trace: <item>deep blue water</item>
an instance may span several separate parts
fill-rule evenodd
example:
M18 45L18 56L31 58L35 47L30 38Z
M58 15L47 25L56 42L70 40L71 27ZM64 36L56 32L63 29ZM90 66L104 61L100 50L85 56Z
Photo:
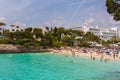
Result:
M72 56L68 56L67 58L63 55L54 54L44 53L26 53L24 54L0 54L0 80L120 80L120 62L118 61L110 61L106 63L105 62L101 62L98 60L93 61L86 57L79 57L73 58Z

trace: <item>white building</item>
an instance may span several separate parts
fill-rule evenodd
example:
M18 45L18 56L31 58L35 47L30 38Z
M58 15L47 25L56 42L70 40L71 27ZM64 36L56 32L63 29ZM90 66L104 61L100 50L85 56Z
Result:
M111 28L107 29L109 28L104 28L96 26L89 26L88 24L84 24L86 25L83 25L79 27L78 26L74 28L71 29L77 30L81 30L85 32L86 34L86 32L90 32L96 35L101 39L106 41L111 39L113 36L117 36L120 37L120 30L119 32L117 28Z
M14 25L10 25L10 32L23 31L25 30L25 27L23 25L19 24L12 24Z
M4 26L0 26L0 35L2 35L3 34Z
M96 27L90 27L89 33L90 32L98 36L100 39L108 41L106 40L110 40L113 36L118 36L119 38L119 33L117 29L116 30L104 28Z
M90 29L88 24L86 23L85 25L77 26L71 29L76 30L80 30L85 32L85 33L89 31L89 29Z
M120 38L120 31L118 31L119 36Z

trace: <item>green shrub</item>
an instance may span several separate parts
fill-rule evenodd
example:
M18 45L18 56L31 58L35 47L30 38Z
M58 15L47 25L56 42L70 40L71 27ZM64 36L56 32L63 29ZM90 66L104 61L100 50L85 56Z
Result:
M3 39L0 39L0 44L10 44L12 42L8 39L7 38Z
M47 47L45 46L43 46L42 49L47 49Z
M89 43L87 42L83 42L78 45L81 47L89 47Z
M23 46L27 48L30 48L30 44L28 43L24 43L24 45Z
M64 46L68 45L64 42L53 42L53 47L55 47L59 48L63 46Z

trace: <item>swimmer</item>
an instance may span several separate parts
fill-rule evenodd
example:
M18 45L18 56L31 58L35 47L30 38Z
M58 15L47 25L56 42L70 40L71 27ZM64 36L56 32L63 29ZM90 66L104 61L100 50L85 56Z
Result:
M95 57L93 57L93 60L95 60Z
M67 57L68 57L68 55L64 56Z

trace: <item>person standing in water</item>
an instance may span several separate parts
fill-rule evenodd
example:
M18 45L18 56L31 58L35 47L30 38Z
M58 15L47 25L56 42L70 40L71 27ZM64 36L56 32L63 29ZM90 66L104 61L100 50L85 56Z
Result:
M115 60L115 54L116 54L114 49L113 52L113 57Z
M116 56L118 59L119 50L120 49L116 49L115 53L116 51Z
M95 49L91 49L90 52L90 59L91 59L95 60L95 56L93 56L94 50Z
M103 55L104 51L102 49L100 52L101 57L100 58L100 62L104 61L103 60Z
M92 49L88 51L90 51L90 59L93 59L93 50Z
M103 58L103 54L101 54L100 62L102 62Z
M90 59L94 58L92 56L92 52L90 52Z
M72 50L71 50L73 58L74 56L75 58L75 52Z

